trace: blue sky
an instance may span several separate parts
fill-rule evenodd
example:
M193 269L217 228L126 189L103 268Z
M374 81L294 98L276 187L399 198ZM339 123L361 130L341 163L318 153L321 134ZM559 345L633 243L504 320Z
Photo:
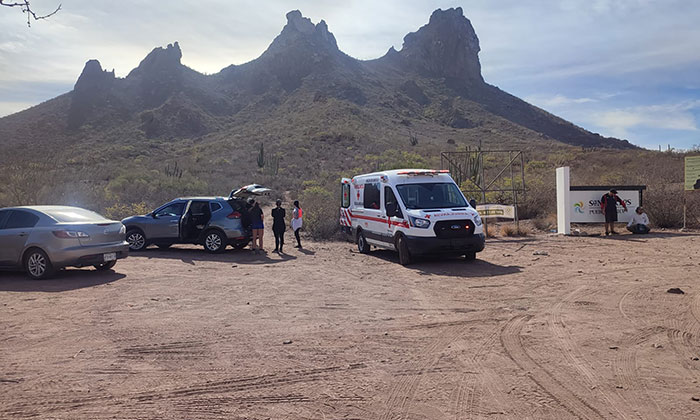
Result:
M257 1L203 0L198 2L127 0L32 0L36 12L51 11L60 1L64 8L51 19L34 23L29 29L20 10L0 7L0 115L10 114L71 90L86 60L98 58L105 69L115 69L118 76L125 76L153 48L178 40L183 50L183 63L203 73L213 73L230 64L240 64L258 57L284 26L286 12L296 8L315 22L325 19L343 51L360 59L381 57L391 46L401 48L403 36L425 24L434 9L461 6L480 38L482 70L486 81L594 132L626 139L645 148L667 147L690 148L700 142L700 2L673 0L540 0L419 1L415 0L334 2L302 0L294 2L278 0Z

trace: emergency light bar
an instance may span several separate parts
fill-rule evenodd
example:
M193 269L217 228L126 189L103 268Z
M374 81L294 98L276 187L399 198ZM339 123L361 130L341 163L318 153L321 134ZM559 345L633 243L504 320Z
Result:
M434 175L444 173L448 173L451 171L447 170L426 170L422 171L401 171L396 174L399 175L410 175L408 176L415 175Z

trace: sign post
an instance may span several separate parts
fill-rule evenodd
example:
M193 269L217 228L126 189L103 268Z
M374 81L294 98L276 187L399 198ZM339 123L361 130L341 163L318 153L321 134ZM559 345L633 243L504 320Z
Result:
M571 225L570 186L570 167L561 167L556 169L556 180L557 202L557 233L562 234L569 235L571 231L570 223Z

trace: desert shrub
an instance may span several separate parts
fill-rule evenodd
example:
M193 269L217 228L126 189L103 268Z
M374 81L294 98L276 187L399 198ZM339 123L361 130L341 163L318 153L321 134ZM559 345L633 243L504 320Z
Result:
M556 227L556 215L549 215L547 216L540 216L532 219L533 224L535 228L541 231L548 231Z
M305 183L307 184L300 196L299 200L304 212L304 230L317 240L326 240L336 238L339 232L339 205L337 197L326 188L320 185L313 183Z
M525 228L521 227L517 227L511 224L506 224L501 227L501 235L508 237L521 237L528 236L529 232Z
M488 238L494 238L498 237L498 232L499 228L498 225L494 224L493 222L489 222L485 221L483 225L483 229L485 237Z
M556 211L556 191L554 175L545 175L549 172L543 173L535 173L526 175L526 188L527 192L518 204L518 215L520 219L536 219L552 213Z
M137 215L142 215L148 213L151 209L147 204L143 202L137 203L128 203L130 204L117 203L111 206L104 209L104 216L111 219L116 220L120 220L130 216Z
M657 227L663 228L680 227L683 223L683 188L681 184L669 184L665 185L657 185L649 186L644 196L644 206L652 224Z
M177 197L189 195L201 195L207 191L207 183L201 178L192 175L186 171L181 178L171 177L157 170L149 170L147 171L128 171L109 181L105 189L105 197L108 203L135 203L144 202L150 205L157 205Z

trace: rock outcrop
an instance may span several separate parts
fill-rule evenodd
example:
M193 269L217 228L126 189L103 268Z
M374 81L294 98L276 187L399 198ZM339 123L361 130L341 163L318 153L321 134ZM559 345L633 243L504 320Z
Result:
M463 14L462 8L443 10L438 9L431 15L429 23L418 30L405 36L403 47L398 53L407 67L423 75L431 77L440 77L472 83L483 83L478 55L480 51L478 38L470 22Z

